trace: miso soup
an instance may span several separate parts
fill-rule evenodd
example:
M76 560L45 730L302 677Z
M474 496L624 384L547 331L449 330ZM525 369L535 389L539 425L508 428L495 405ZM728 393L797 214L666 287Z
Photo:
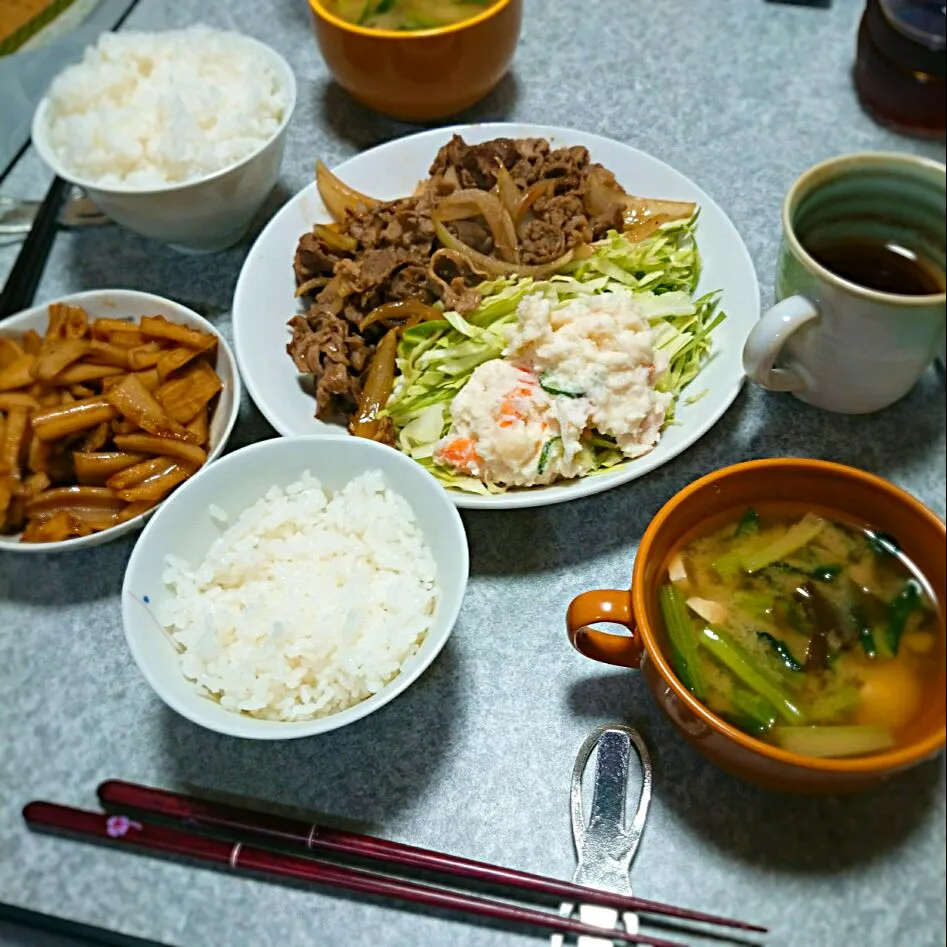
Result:
M848 757L882 752L903 742L941 684L944 659L943 621L922 577L902 553L896 538L845 521L835 514L789 503L774 503L733 511L716 518L670 555L659 597L671 659L679 680L707 707L745 732L793 752L816 757Z
M326 9L340 18L365 28L404 31L414 31L430 29L451 25L474 17L496 4L500 0L322 0Z

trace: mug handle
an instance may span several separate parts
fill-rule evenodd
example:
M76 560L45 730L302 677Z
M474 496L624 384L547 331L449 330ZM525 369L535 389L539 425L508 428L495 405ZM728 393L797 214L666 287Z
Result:
M596 590L580 594L570 603L567 614L567 629L569 640L573 647L586 657L611 665L633 668L640 667L642 650L640 637L632 611L631 598L629 590ZM596 622L614 622L625 626L631 633L631 637L612 634L587 627Z
M803 295L794 295L779 302L767 310L748 335L743 351L743 365L746 375L761 386L771 391L798 393L810 386L808 380L800 370L787 367L776 368L774 364L779 354L791 335L804 325L820 317L819 311L813 302Z

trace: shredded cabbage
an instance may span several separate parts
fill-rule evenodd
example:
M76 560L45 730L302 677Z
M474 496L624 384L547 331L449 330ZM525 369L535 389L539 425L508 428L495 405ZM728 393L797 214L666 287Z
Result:
M700 275L700 258L694 234L696 217L670 223L645 240L633 244L614 230L595 246L591 257L568 265L547 280L503 278L480 284L481 303L466 317L447 311L442 321L425 322L404 331L399 345L397 362L399 377L385 413L394 421L399 447L450 487L487 496L506 489L436 464L433 458L434 448L450 427L450 403L481 363L501 357L516 318L517 305L527 294L540 293L558 301L622 289L632 292L652 326L655 347L668 353L669 367L658 383L658 389L672 394L676 403L682 391L697 377L711 350L711 333L726 317L718 307L718 292L692 298ZM628 461L611 438L594 433L587 442L596 462L591 474L602 473ZM665 418L665 425L673 422L674 404ZM703 391L687 399L688 403L698 400Z

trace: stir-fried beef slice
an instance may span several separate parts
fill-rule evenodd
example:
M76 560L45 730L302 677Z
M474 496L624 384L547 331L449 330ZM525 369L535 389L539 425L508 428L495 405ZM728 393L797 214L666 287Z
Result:
M514 164L508 168L513 180L521 189L525 189L544 176L544 169L546 158L550 151L548 142L542 139L522 139L517 141L520 156Z
M479 270L460 254L442 247L432 256L428 272L429 285L442 302L446 310L456 311L463 315L475 309L481 298L474 288L487 278L487 274Z
M596 207L596 213L590 214L582 202L593 176L605 174L613 182L612 176L599 165L592 163L587 149L579 145L551 150L547 141L540 139L500 139L476 145L469 145L456 135L439 152L430 170L433 182L456 182L457 186L490 189L496 184L497 162L502 162L519 188L524 190L542 178L555 180L553 194L535 200L527 217L519 226L522 261L531 265L553 261L568 249L600 238L611 229L620 229L622 208L619 200ZM488 228L477 218L449 223L449 229L469 247L486 254L493 253L493 242Z
M502 138L470 146L458 135L454 135L450 142L440 149L428 173L434 182L456 182L457 187L490 190L496 183L496 171L499 162L510 171L517 183L530 183L538 177L535 169L549 149L548 143L541 139L514 139Z
M352 285L357 293L371 293L384 286L395 272L402 267L411 263L423 265L428 256L415 249L392 248L370 249L361 254L357 260L351 261L352 271Z
M315 278L322 276L331 276L335 265L344 255L328 247L313 231L302 235L297 246L294 262L294 269L297 285L301 285Z
M566 193L538 199L532 209L532 218L520 227L520 248L523 261L532 264L552 262L567 250L590 242L597 237L593 226L586 214L581 197L576 193Z
M313 374L316 399L316 417L325 420L348 417L357 406L361 391L360 373L367 363L370 350L366 343L345 319L325 311L311 311L305 316L299 315L290 320L292 336L287 348L299 372Z
M288 324L292 331L292 336L286 347L298 371L302 373L307 373L311 371L309 364L309 336L313 334L305 315L296 315L290 319Z
M357 407L361 389L360 377L366 368L373 348L369 339L378 337L386 327L381 324L366 331L367 339L358 331L358 325L367 313L381 303L395 299L419 298L428 302L438 298L429 285L427 267L430 257L430 238L422 237L421 245L411 244L408 234L420 234L416 216L376 215L372 226L363 232L376 247L360 252L356 258L341 257L334 262L331 282L320 290L306 315L294 317L290 323L293 333L288 349L298 369L314 376L317 417L325 420L348 419ZM384 442L392 443L393 432L389 432Z
M330 246L315 232L304 234L299 240L294 261L294 272L299 286L320 278L328 279L334 275L343 274L355 292L364 293L376 288L398 267L408 262L426 265L432 251L435 237L433 225L429 217L430 203L422 209L422 201L417 198L409 198L374 207L361 214L348 217L343 228L345 235L356 239L357 247L353 253L342 252ZM339 289L333 286L331 294L336 295ZM332 304L333 311L339 310Z
M583 174L590 165L590 158L587 149L581 146L573 146L555 150L548 155L542 167L542 176L549 178L561 178L572 179L573 186L578 187Z
M567 193L537 200L533 208L533 219L522 228L521 251L525 262L534 263L550 262L570 248L590 242L593 238L593 233L581 199L576 193Z
M317 383L317 406L324 410L332 398L340 398L346 402L345 409L356 407L358 402L357 392L358 386L358 379L349 373L347 364L343 362L328 361Z
M411 264L394 273L387 287L387 294L390 300L401 301L412 299L428 300L432 295L427 284L427 267L423 265Z
M490 229L486 224L477 219L467 219L450 222L445 226L466 245L477 251L486 255L492 254L494 243Z
M445 176L450 169L459 188L475 188L488 190L494 186L496 180L495 175L498 157L509 150L507 146L513 143L508 139L500 139L481 145L469 146L460 135L454 135L450 141L439 150L429 171L429 176L436 180Z
M345 342L349 332L349 325L339 317L323 312L314 319L309 316L295 316L290 323L293 333L287 348L299 371L321 375L327 362L344 362L346 350Z
M567 147L550 151L549 143L543 139L498 139L470 146L456 134L438 153L430 169L431 179L436 182L445 182L461 187L488 190L495 186L497 165L501 162L510 173L515 183L523 189L541 178L573 178L573 185L577 186L582 173L590 164L588 150L580 146Z
M439 149L428 172L430 180L445 176L451 168L455 169L462 164L470 148L460 135L454 134L449 142Z
M445 310L458 312L463 316L477 308L481 300L480 294L466 284L461 277L456 277L448 283L438 277L430 276L431 282L437 285L439 289L439 298L443 302Z
M360 250L380 248L415 248L429 254L435 238L433 225L430 219L430 200L421 195L382 204L361 215L349 217L346 222L346 233L357 240Z
M405 210L394 214L385 223L380 232L378 245L397 247L420 247L429 249L434 239L434 229L429 216L416 210Z
M566 249L566 236L564 231L552 222L535 216L524 225L521 232L520 249L523 262L529 264L537 264L549 262L563 255Z
M425 282L417 273L426 271L429 255L416 249L387 248L366 251L355 260L342 260L336 267L335 278L342 283L336 287L327 287L317 298L317 305L321 306L330 289L336 292L345 292L346 314L350 321L357 324L373 309L382 304L397 299L418 298L425 302L432 301ZM397 292L393 293L391 288L397 283ZM409 292L412 286L416 287L416 293Z

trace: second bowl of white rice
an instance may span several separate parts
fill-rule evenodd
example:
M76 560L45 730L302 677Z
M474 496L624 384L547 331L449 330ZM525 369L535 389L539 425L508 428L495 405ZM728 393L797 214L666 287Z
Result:
M134 659L157 695L171 708L196 723L223 734L260 739L285 739L322 733L361 719L406 690L438 656L457 618L469 575L466 538L458 512L438 483L416 463L391 448L353 437L300 437L264 441L228 455L187 482L156 514L137 542L126 571L122 605L125 635Z
M199 26L153 33L130 31L102 34L79 62L67 67L55 78L33 117L32 140L42 159L61 177L84 189L105 214L130 229L187 251L206 252L225 248L240 240L279 176L287 128L295 106L296 88L293 72L282 56L250 36Z

